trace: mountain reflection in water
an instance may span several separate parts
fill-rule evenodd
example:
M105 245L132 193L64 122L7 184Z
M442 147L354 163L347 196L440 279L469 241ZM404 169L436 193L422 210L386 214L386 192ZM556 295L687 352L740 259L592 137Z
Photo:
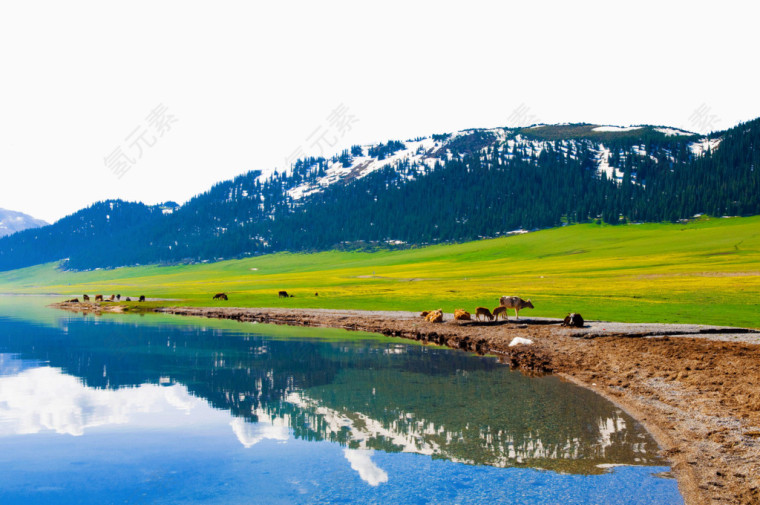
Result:
M231 413L231 429L242 445L250 448L264 440L284 441L290 438L341 443L345 457L366 483L374 485L387 481L388 475L371 461L373 451L414 453L454 462L497 467L526 466L579 474L599 474L616 465L662 465L655 442L634 420L603 398L553 377L527 378L490 359L453 351L334 331L291 329L292 337L281 337L282 330L260 325L238 325L239 331L213 329L214 321L203 321L204 327L167 322L167 318L97 318L65 315L65 327L37 326L16 318L1 318L0 355L0 436L49 431L77 436L94 427L124 424L178 423L182 417L208 410L208 405Z

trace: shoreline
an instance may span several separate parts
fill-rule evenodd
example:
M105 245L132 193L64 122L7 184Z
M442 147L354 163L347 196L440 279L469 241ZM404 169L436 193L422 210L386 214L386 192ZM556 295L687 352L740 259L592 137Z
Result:
M717 502L736 504L760 503L760 331L751 329L693 325L632 324L589 321L581 329L560 327L561 320L525 317L497 322L454 321L449 313L442 323L428 323L416 313L348 310L215 307L159 307L147 309L152 312L274 324L341 328L415 340L481 354L492 354L511 367L529 374L551 373L607 398L641 422L660 445L687 505L698 505ZM119 304L107 305L64 303L53 307L80 312L130 312L131 307ZM509 346L513 337L529 338L534 344Z

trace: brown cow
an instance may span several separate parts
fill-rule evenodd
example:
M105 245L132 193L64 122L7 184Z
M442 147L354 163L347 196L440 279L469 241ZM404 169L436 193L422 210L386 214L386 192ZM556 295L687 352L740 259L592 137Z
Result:
M83 295L83 300L85 301L89 301L90 299L90 297L86 294Z
M492 313L496 321L497 320L498 322L500 315L502 319L508 320L507 308L503 306L499 306L494 309Z
M454 319L457 320L471 320L471 314L463 309L455 309L454 314Z
M103 295L101 294L99 294L95 296L95 302L102 302L103 300Z
M214 301L215 300L218 300L217 299L226 301L228 300L228 296L224 293L218 293L213 296Z
M443 322L443 313L442 309L438 309L430 312L428 314L425 318L428 322L436 323Z
M115 300L115 295L113 294L109 297L109 301L112 302Z
M420 313L420 317L426 318L430 312L431 311L423 311Z
M502 296L500 299L500 305L505 307L508 309L514 309L516 319L519 319L518 314L519 310L526 308L534 308L534 307L530 300L524 300L519 297L515 296Z
M480 320L480 316L486 317L489 321L493 321L494 317L488 308L482 307L477 307L476 310L476 319Z

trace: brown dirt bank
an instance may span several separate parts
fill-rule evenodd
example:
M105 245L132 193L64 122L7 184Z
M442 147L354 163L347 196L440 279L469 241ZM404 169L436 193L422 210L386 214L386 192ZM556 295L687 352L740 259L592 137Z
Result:
M289 325L334 327L373 332L480 353L495 353L505 362L528 373L554 373L599 393L615 402L644 424L657 439L670 461L686 503L690 505L719 503L742 504L760 504L760 334L753 330L683 325L633 325L592 321L581 329L562 328L557 320L533 318L494 323L454 322L449 313L444 323L428 323L413 313L288 309L167 307L154 309L159 312ZM508 347L514 337L529 338L534 344Z

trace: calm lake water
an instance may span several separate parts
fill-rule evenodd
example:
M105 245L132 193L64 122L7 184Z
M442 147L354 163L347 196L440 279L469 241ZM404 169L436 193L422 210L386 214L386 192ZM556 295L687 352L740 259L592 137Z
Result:
M44 307L52 299L0 296L0 504L277 503L342 503L679 504L683 502L653 439L629 416L601 397L553 377L527 378L492 359L375 335L338 330L285 327L156 315L75 316Z

